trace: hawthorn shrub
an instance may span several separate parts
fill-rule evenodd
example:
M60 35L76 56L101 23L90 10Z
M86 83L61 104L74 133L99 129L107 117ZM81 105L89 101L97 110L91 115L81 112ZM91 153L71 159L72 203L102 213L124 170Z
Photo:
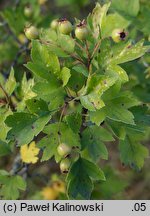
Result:
M142 25L143 20L138 17L139 10L148 10L149 6L139 6L139 1L132 1L129 8L123 0L118 9L119 0L103 4L97 3L92 12L84 20L75 19L73 23L66 18L56 18L47 26L42 25L42 21L35 22L40 12L39 5L34 1L29 5L25 0L23 5L16 7L16 16L19 20L20 26L16 26L14 20L11 20L14 15L12 9L4 10L1 14L8 25L15 39L19 43L19 47L15 46L17 50L15 60L11 66L10 73L2 73L0 77L0 124L1 128L0 135L0 156L6 160L0 172L0 182L1 186L0 193L2 199L58 199L90 199L95 184L107 181L105 173L100 167L100 161L109 159L109 150L106 146L110 141L114 145L118 145L121 163L137 171L141 170L144 164L144 160L149 157L149 150L142 142L149 132L150 118L149 104L150 100L149 93L149 58L148 53L150 48L148 40L149 30L147 26ZM41 164L48 164L54 167L59 164L61 175L51 175L51 182L47 183L47 166L41 168ZM35 179L38 175L44 182L45 186L33 195L29 193L30 188L38 190ZM8 46L7 51L15 45L7 40ZM143 28L140 34L138 32L140 21ZM13 57L8 54L2 63ZM6 166L9 159L12 167ZM19 69L25 72L18 75ZM35 166L38 172L33 171ZM49 160L53 157L55 161ZM19 60L21 65L17 65ZM112 172L107 170L107 174Z

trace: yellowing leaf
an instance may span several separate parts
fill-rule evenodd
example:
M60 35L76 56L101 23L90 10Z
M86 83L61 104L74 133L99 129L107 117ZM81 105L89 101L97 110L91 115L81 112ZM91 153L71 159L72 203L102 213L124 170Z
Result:
M21 146L20 151L22 161L26 163L33 163L33 164L37 162L38 161L38 157L37 156L40 150L40 149L36 147L34 140L33 143L32 141L29 145L25 145Z

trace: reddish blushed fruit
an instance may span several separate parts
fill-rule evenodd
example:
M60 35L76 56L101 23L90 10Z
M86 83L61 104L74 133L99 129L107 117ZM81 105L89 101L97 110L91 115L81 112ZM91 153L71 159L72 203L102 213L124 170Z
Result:
M38 38L39 34L38 30L35 26L29 25L31 26L26 27L24 31L26 36L29 40L36 39Z
M124 31L126 30L119 28L118 29L114 29L112 33L112 38L114 42L119 43L121 41L125 40L127 36L127 32Z
M64 157L70 154L72 149L71 148L71 147L64 143L63 143L59 144L59 146L57 147L57 151L60 156L63 157Z
M70 22L66 19L62 19L60 20L59 21L59 25L58 25L60 33L67 35L69 35L73 29L73 27L71 23L72 22Z
M60 168L61 172L65 174L66 172L67 174L71 165L71 160L67 158L63 159L60 163Z

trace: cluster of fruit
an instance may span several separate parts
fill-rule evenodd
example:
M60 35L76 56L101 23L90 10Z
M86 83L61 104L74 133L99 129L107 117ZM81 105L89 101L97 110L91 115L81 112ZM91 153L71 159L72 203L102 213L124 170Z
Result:
M72 32L73 28L73 26L70 21L69 22L66 18L58 20L56 19L51 22L51 28L56 31L58 30L59 32L63 34L68 35ZM83 20L76 26L75 30L75 34L76 38L77 38L82 41L86 40L87 36L88 38L89 30L87 26L85 21ZM113 32L112 33L112 37L113 41L117 43L126 39L127 35L127 33L124 29L118 28L116 30L115 28ZM39 35L39 31L38 30L35 26L31 25L29 25L24 29L26 37L30 40L33 39L37 39Z
M68 35L73 31L73 26L70 21L69 21L65 18L61 19L55 19L52 21L50 26L52 30L58 31L63 34ZM85 20L82 21L76 25L74 33L76 38L82 41L86 40L87 36L88 38L89 32L90 32L88 28ZM25 28L25 33L26 37L30 40L35 39L37 39L39 35L39 33L38 29L34 26L30 24L28 24ZM124 29L118 28L112 32L112 37L113 41L117 43L121 41L126 39L127 35L127 33ZM31 18L33 14L33 9L31 5L26 5L26 7L24 9L24 14L27 18Z
M61 172L65 174L66 172L67 174L72 163L73 162L77 160L79 156L79 148L78 146L74 146L72 147L64 143L60 143L57 148L58 155L61 156L60 168Z
M63 19L56 19L51 22L51 28L54 30L59 30L60 33L65 34L67 35L71 33L73 29L73 26L70 21L69 21L65 18ZM75 29L75 34L76 38L78 38L80 40L85 40L87 38L89 31L86 24L85 20L84 20L78 24Z

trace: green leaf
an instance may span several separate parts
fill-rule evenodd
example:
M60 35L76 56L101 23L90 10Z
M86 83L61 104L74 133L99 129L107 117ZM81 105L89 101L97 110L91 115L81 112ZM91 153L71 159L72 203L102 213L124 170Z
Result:
M126 82L126 75L123 69L116 67L116 65L131 61L132 61L139 58L145 54L148 51L149 47L150 46L143 46L144 41L142 40L137 43L134 46L130 41L128 42L124 42L116 44L112 46L110 42L110 40L106 39L102 41L101 46L101 51L98 55L98 62L101 68L107 71L110 71L109 68L112 69L117 72L116 74L121 72L120 78L125 80Z
M25 72L24 75L22 79L20 87L19 86L18 96L21 100L22 101L18 103L17 106L17 111L24 111L25 105L26 107L25 101L32 98L36 96L36 95L32 90L33 85L34 87L34 79L31 79L27 80Z
M103 67L104 69L108 67L107 62L110 58L111 60L112 55L111 42L107 37L105 40L104 38L101 42L101 47L100 45L101 51L102 52L98 53L98 60L97 58L98 63L102 69Z
M50 52L46 45L41 44L40 42L36 41L33 40L32 43L31 57L33 62L28 62L25 66L35 74L35 75L47 80L51 79L50 78L50 74L52 73L56 75L59 75L60 71L60 66L58 58L54 53Z
M94 112L89 112L90 120L91 122L96 124L98 126L105 120L106 116L105 110L103 109L99 109L101 110L97 110Z
M107 69L109 71L105 74L113 74L113 73L118 76L118 79L123 83L130 81L129 80L128 76L125 70L121 67L117 65L109 65Z
M88 77L88 71L86 67L82 65L77 65L72 68L72 69L79 73L85 75L83 76Z
M140 103L132 93L128 91L120 92L119 93L117 89L116 95L114 90L114 93L111 88L102 96L103 101L104 99L105 106L100 110L98 114L100 115L102 111L102 114L103 116L113 120L114 121L122 122L126 124L128 124L135 125L134 118L134 116L129 109L130 108L134 106L136 106Z
M80 158L72 165L72 166L67 177L68 186L67 188L67 192L70 199L78 199L76 198L83 199L90 199L91 193L93 189L93 184L92 179L97 180L105 180L104 174L103 173L101 169L99 168L93 163L84 159Z
M109 126L107 127L111 128L111 129L115 136L119 138L120 140L124 140L126 136L126 128L124 124L117 122L114 121L109 119L110 120L107 120Z
M129 136L124 140L125 141L121 140L119 146L121 157L122 162L126 165L130 165L131 167L139 170L143 167L144 163L144 159L148 157L149 156L149 152L147 148L142 145L141 144L130 137Z
M79 135L73 131L71 131L73 130L69 127L64 123L53 123L55 124L50 124L44 128L43 132L49 135L49 134L53 133L53 134L57 135L57 139L59 134L60 140L61 142L66 143L71 146L73 147L74 146L79 146L80 148L80 142Z
M11 200L15 200L19 198L19 190L25 190L26 188L26 184L25 179L24 181L22 177L17 175L18 176L7 176L6 180L5 178L5 184L4 182L0 190L0 195L4 198L2 199Z
M137 107L133 107L130 109L134 114L135 118L135 122L141 125L145 125L150 126L150 115L148 109L148 107L146 106L141 107L143 106L135 106Z
M91 178L94 180L101 180L105 181L106 180L105 177L104 172L94 163L92 163L92 162L85 159L82 159L82 163L84 167L85 171L89 176Z
M90 111L95 111L95 108L92 102L91 103L89 96L88 98L88 94L87 96L81 96L80 99L81 103L83 106L84 107Z
M13 113L12 112L9 108L9 110L5 110L4 108L4 110L0 109L0 129L1 127L0 134L0 140L4 141L5 143L6 139L7 133L9 130L9 129L5 123L5 120L7 117L8 116Z
M5 156L11 153L11 152L10 148L8 144L0 140L0 157Z
M140 7L140 12L136 18L135 20L134 18L133 25L137 26L135 27L140 30L140 32L144 33L145 36L149 36L150 32L150 22L148 22L146 21L150 19L150 11L149 2L147 1L145 2L141 2Z
M60 73L60 76L63 82L63 87L67 85L68 82L70 77L71 77L70 69L66 67L63 67Z
M47 46L48 50L54 53L59 57L68 57L70 53L72 53L74 52L75 42L73 38L67 35L60 34L56 34L56 32L50 29L45 29L47 30L43 30L41 34L41 39L47 43L48 44Z
M136 124L134 122L134 117L132 113L128 110L123 107L111 104L110 103L110 107L108 104L106 111L106 113L107 117L115 121L123 122L127 124L132 124L132 125Z
M101 97L105 91L111 87L116 81L116 77L112 77L101 75L93 75L88 81L86 88L86 95L80 96L80 100L83 106L90 111L95 111L96 109L100 109L105 106L105 104L101 98Z
M57 42L58 44L61 48L63 50L67 53L69 53L69 54L74 52L75 44L75 42L73 38L67 35L59 34L58 37L58 41Z
M10 96L14 91L16 87L17 82L16 84L16 80L14 76L14 70L12 67L10 73L8 80L7 78L7 81L5 85L5 89L8 95Z
M83 131L82 136L81 142L82 144L83 156L85 156L93 160L93 161L97 161L100 158L107 160L108 158L108 154L107 149L104 143L102 142L109 141L114 141L114 139L110 133L105 129L103 127L91 126Z
M51 117L49 113L41 116L37 116L32 114L21 112L19 113L15 113L12 115L8 116L5 122L7 125L7 126L11 128L9 132L8 131L7 139L12 140L14 141L17 146L19 146L30 143L33 139L35 135L36 137L43 129L46 124L47 124Z
M54 134L51 130L51 134L47 136L46 136L39 141L37 145L37 146L43 150L43 153L41 161L46 161L52 158L55 154L57 149L58 143L58 135Z
M1 14L3 18L8 24L10 28L13 32L16 36L17 35L21 32L22 32L23 29L25 25L25 21L26 23L24 16L22 15L23 11L22 13L22 7L16 7L15 12L15 18L14 15L14 8L10 7L12 8L7 8L1 12Z
M102 29L104 20L105 20L107 12L110 6L110 3L106 4L105 3L102 7L99 3L97 3L95 8L93 9L92 16L91 14L92 19L94 34L94 35L97 39L100 33L100 29Z
M15 178L15 181L18 189L23 190L27 189L26 188L26 183L24 179L20 176L17 175Z
M76 146L80 147L80 140L79 135L72 130L69 126L64 123L53 123L55 124L50 124L44 128L43 132L47 134L48 135L43 141L39 142L38 146L46 148L44 150L42 160L47 160L53 156L54 153L55 155L55 159L57 162L61 159L56 150L57 146L61 143L65 143L71 147Z
M8 179L9 173L5 170L0 170L0 183L1 185L6 183L7 179Z
M49 103L49 110L57 109L59 107L64 103L65 92L63 88L59 82L56 78L51 76L51 80L49 81L37 82L33 88L33 90L38 96L40 98L45 101Z
M117 88L113 93L113 89L111 87L102 97L106 104L110 105L114 104L114 106L116 105L121 106L127 109L133 107L133 106L137 106L141 104L141 103L134 95L131 91L122 91L118 92Z
M112 0L112 7L119 11L122 15L124 13L126 15L133 16L133 17L137 16L138 13L140 9L140 4L139 0L131 0L133 1L127 0Z
M40 115L44 113L45 111L45 113L48 112L48 106L46 102L40 99L41 100L35 99L37 98L33 98L26 101L26 103L27 107L30 112L30 113L34 114L38 114Z
M68 126L76 133L78 133L81 127L82 122L82 118L81 114L77 112L78 113L73 113L65 116L65 120Z
M29 62L25 65L27 69L28 68L31 72L32 70L32 72L34 75L47 80L50 80L50 74L48 68L47 68L43 65L39 63L35 63Z
M46 46L41 44L39 41L35 40L32 41L31 57L33 62L36 63L41 63L41 61L44 65L48 65L46 64L48 63L50 59L49 60L49 56Z
M0 175L1 177L6 176L10 174L6 170L0 170ZM1 178L0 178L1 179ZM0 181L1 181L1 180Z
M128 186L129 186L129 182L127 182L125 177L124 175L122 176L120 175L120 171L119 173L117 169L116 171L113 167L105 166L104 170L105 174L107 180L96 184L95 189L96 187L96 193L97 191L99 195L98 197L96 196L95 198L95 192L93 192L91 199L93 199L93 198L98 200L102 198L100 197L104 197L104 199L109 200L107 199L112 199L112 197L120 197L120 193L121 195Z
M47 29L42 29L41 33L40 38L41 39L45 41L47 41L54 42L52 41L56 42L57 40L57 35L56 31L49 28Z
M100 96L116 82L116 77L107 76L103 75L94 75L88 80L87 87L87 93L91 93L94 92L94 93L99 95Z
M102 35L103 37L107 37L111 36L113 30L122 27L120 28L126 29L127 27L130 23L130 21L126 19L117 13L115 13L111 14L107 15L107 16L104 22L103 21Z
M121 64L127 62L132 61L138 58L139 58L144 55L146 51L150 48L149 46L143 46L144 41L142 40L140 41L134 45L130 45L128 44L124 46L124 50L123 48L120 53L115 53L116 52L118 51L116 49L115 51L113 57L109 60L107 61L108 65L111 64Z
M37 41L34 41L33 39L32 44L31 56L34 63L39 64L39 63L45 66L47 69L55 74L59 72L60 70L60 66L58 58L54 53L50 52L49 52L48 48L44 45Z

